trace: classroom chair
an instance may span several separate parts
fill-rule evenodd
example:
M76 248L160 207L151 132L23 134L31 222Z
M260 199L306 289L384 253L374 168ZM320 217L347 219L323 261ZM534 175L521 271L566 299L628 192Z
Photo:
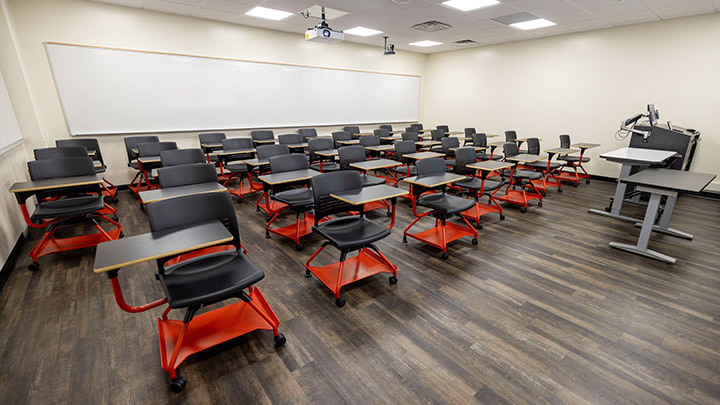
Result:
M414 123L416 124L411 124L410 127L415 128L415 131L413 132L418 132L424 129L422 123ZM411 130L410 132L412 132Z
M485 161L486 160L500 160L504 157L500 154L494 154L494 148L491 149L491 153L487 153L487 151L478 151L476 154L477 159ZM485 133L473 133L472 136L472 146L488 147L487 137Z
M455 166L455 158L454 160L455 152L451 149L455 149L460 147L459 142L459 138L452 136L454 137L445 137L441 139L441 143L442 151L445 155L446 163L449 166Z
M418 133L419 131L420 130L416 127L411 126L409 127L405 127L405 132L411 132Z
M403 232L403 243L407 243L407 236L442 250L442 259L448 260L447 245L451 242L466 236L472 236L472 245L478 245L477 231L462 214L474 206L474 201L464 198L447 194L445 185L434 187L423 187L413 183L411 191L413 195L412 204L414 213L416 217ZM446 171L445 159L439 158L420 159L416 164L417 168L417 180L445 175ZM435 227L415 234L408 231L421 219L428 216L435 217ZM461 219L461 225L447 221L455 216ZM429 212L417 213L417 206L429 208ZM434 193L425 193L428 191L437 191Z
M342 130L347 132L351 135L351 139L355 139L359 138L359 136L360 130L358 126L345 126Z
M256 154L253 152L243 153L219 156L219 163L224 175L226 179L223 185L227 185L230 180L237 178L239 182L238 188L229 190L230 193L238 197L238 201L241 202L244 195L253 193L262 190L262 186L258 185L253 182L252 174L248 167L242 160L251 158ZM222 141L222 147L223 151L241 150L249 150L254 149L252 139L245 137L243 138L230 138ZM247 174L248 182L247 186L243 184L243 178Z
M278 135L277 140L278 138L278 143L284 145L297 145L302 144L305 142L300 134L295 134L291 133L289 134L284 134Z
M589 173L584 168L582 164L590 161L590 157L583 156L586 149L581 148L580 156L570 155L559 156L557 160L564 162L564 164L557 174L557 178L562 181L572 182L574 187L578 186L581 178L585 179L587 185L590 183ZM560 140L560 148L570 148L571 142L569 134L563 134L559 136ZM572 173L563 169L568 168L572 170ZM578 173L578 169L582 169L582 173Z
M548 159L541 161L523 164L525 166L541 173L542 175L541 179L531 181L536 188L543 193L547 193L547 189L550 187L557 187L559 193L562 192L562 186L559 179L556 177L555 173L562 165L562 163ZM526 142L527 146L528 154L537 155L541 154L539 138L528 138ZM548 180L549 176L552 180Z
M117 221L117 217L109 218L103 211L117 212L105 203L100 184L94 184L74 187L63 187L36 190L15 194L26 223L30 228L44 229L43 236L29 254L33 261L27 268L33 272L40 268L39 257L54 253L96 246L97 244L122 237L122 227ZM96 175L92 159L84 151L84 156L42 159L27 163L31 181L69 177ZM89 222L99 232L67 237L57 237L58 230L68 227L76 228L78 222ZM29 215L25 201L34 194L37 199L37 205L33 214ZM115 228L106 232L97 220L105 220Z
M517 132L514 130L508 130L504 132L506 140L506 142L509 142L518 143L517 138ZM523 154L527 153L527 149L520 149L519 148L518 153ZM520 146L520 144L518 144L518 149Z
M419 142L420 140L419 136L417 132L402 132L401 137L402 141L406 141Z
M193 354L256 330L273 330L275 348L285 345L286 339L278 330L279 320L255 284L264 278L264 272L247 256L247 252L240 242L237 218L229 193L204 193L163 200L149 204L147 209L152 233L160 233L185 228L211 221L220 221L232 236L232 241L225 244L202 248L173 257L164 257L157 260L157 277L167 298L139 307L130 307L124 300L117 276L117 269L110 277L117 304L124 310L130 312L141 312L168 303L167 307L157 321L158 327L162 368L169 374L171 391L178 393L185 388L187 381L177 374L177 369L186 358ZM198 314L201 308L229 300L239 301ZM171 310L185 310L183 320L173 320L168 317Z
M403 164L402 166L398 166L391 169L394 174L406 177L416 176L417 172L415 164L415 160L405 157L405 155L412 154L418 152L414 141L398 141L394 143L395 156L395 160ZM399 178L397 178L392 186L396 186Z
M287 204L277 201L271 201L269 195L269 190L263 188L263 192L256 201L256 210L265 212L267 221L277 212L279 212L288 208ZM291 154L287 145L272 144L258 145L256 155L258 160L269 159L270 157L282 155L287 155ZM269 167L265 169L258 169L258 174L262 174L270 171Z
M176 142L151 142L149 143L141 143L137 145L138 153L138 167L145 184L143 187L141 182L136 188L130 188L139 198L139 192L155 188L157 187L151 180L151 170L156 167L160 167L160 162L142 164L141 159L147 157L159 157L162 150L176 150L177 146Z
M157 169L159 187L163 189L165 188L185 186L189 185L207 183L213 183L217 182L216 168L212 163L200 163L184 164L175 166L163 167Z
M538 206L542 207L542 194L531 181L542 179L542 174L538 172L530 170L526 170L518 168L519 164L516 164L510 171L509 179L504 195L495 198L498 200L520 206L521 213L526 213L529 200L538 199ZM507 143L503 145L503 150L505 158L517 155L519 154L517 143ZM530 192L526 191L526 188L530 188L534 191Z
M352 136L349 132L345 131L337 131L331 133L332 138L334 145L334 149L338 149L340 147L345 145L340 144L339 141L347 141L352 140Z
M255 147L269 143L268 141L275 140L274 132L271 130L254 130L250 132L251 138Z
M56 147L84 147L95 163L95 167L96 173L105 173L107 169L98 140L94 138L84 138L80 139L64 139L56 140ZM116 197L117 187L103 176L103 182L101 185L103 189L103 195L109 198L113 202L119 201Z
M215 132L211 133L202 133L198 134L199 141L202 149L205 154L208 163L213 163L217 162L217 156L210 153L214 150L220 148L217 146L208 146L211 145L216 145L221 144L222 140L226 139L226 134L221 132Z
M135 136L131 137L127 137L123 138L124 144L125 144L128 161L127 166L137 171L128 186L132 191L140 187L144 179L138 165L137 158L137 148L140 143L159 142L158 136Z
M465 137L463 145L464 146L473 144L472 136L476 133L476 129L472 127L467 127L469 128L464 128L464 135Z
M314 275L335 294L337 307L345 306L346 300L340 296L342 287L358 280L367 278L378 273L391 273L389 280L391 285L397 283L397 268L380 251L374 243L391 234L391 230L368 219L363 215L344 216L321 222L322 219L334 214L352 211L353 207L334 198L330 195L345 192L359 192L363 187L360 173L353 171L340 171L316 176L311 180L314 201L315 224L312 229L326 240L305 263L306 277ZM326 247L331 245L341 252L339 261L325 266L312 266L311 263ZM348 254L356 250L358 255L348 259Z
M445 132L446 133L450 132L449 127L448 125L437 125L436 128L437 130L441 130Z
M342 170L357 170L350 166L353 163L361 162L366 160L365 152L363 147L359 145L340 147L338 150L339 163ZM366 173L362 173L361 176L363 187L369 187L386 183L388 179L369 175ZM390 211L391 207L386 201L378 201L370 204L365 204L363 211L367 212L383 208L387 210L388 217L391 213Z
M390 136L389 132L391 132L389 130L380 128L381 129L377 129L373 130L373 134L379 138L384 137L388 137Z
M312 138L316 138L317 137L317 133L316 129L312 128L306 128L302 129L299 129L298 132L302 137L303 141L306 141Z
M431 139L434 141L442 142L443 137L444 138L448 136L447 135L445 131L435 129L437 130L431 130L430 135L431 133ZM442 145L437 145L432 147L428 149L435 152L442 153Z
M299 242L301 238L312 233L312 226L315 222L314 215L307 213L313 209L313 198L312 189L307 187L295 188L299 185L308 184L308 180L274 185L270 191L270 198L283 204L295 212L296 219L294 224L274 229L270 227L284 209L275 212L265 226L265 237L270 239L270 232L274 233L294 241L296 245L296 250L301 251L304 246ZM270 170L272 174L308 169L308 162L305 155L298 154L272 156L268 159L270 163ZM266 208L270 211L270 207Z
M381 145L381 141L379 136L375 135L369 136L362 136L359 140L360 144L363 148L368 147ZM382 152L365 150L366 156L372 159L381 157Z
M335 149L333 140L329 138L317 138L308 140L308 149L310 168L323 172L327 172L340 170L340 166L334 160L334 158L319 155L315 152Z
M392 125L388 124L383 124L379 126L379 129L385 129L389 132L393 132L393 128Z
M496 181L487 179L489 173L481 170L481 178L475 177L475 169L468 168L467 165L476 162L476 154L474 148L470 147L463 147L455 150L455 165L453 171L456 174L470 176L466 178L455 182L452 185L461 189L474 198L475 203L474 206L467 210L462 212L463 216L470 221L475 221L477 229L483 229L479 218L491 212L498 212L501 220L505 219L502 207L494 197L494 193L498 191L504 184L503 180ZM488 203L481 202L480 199L484 196L488 196Z
M205 163L206 160L202 149L169 149L160 151L161 166L165 167L197 163Z

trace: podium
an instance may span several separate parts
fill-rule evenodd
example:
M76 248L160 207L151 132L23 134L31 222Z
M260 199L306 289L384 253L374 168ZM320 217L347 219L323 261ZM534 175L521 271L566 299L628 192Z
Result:
M688 129L675 126L669 123L659 123L654 126L644 125L635 126L635 129L642 131L649 131L650 133L645 142L642 135L632 134L629 147L634 148L674 151L681 156L673 161L667 168L685 171L689 171L692 160L697 144L700 139L700 132L696 131L689 131Z

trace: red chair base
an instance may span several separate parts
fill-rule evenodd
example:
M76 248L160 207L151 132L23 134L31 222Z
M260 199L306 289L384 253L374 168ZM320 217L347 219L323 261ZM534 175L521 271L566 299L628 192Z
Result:
M573 183L578 186L580 179L584 179L589 180L589 175L584 173L579 173L576 171L572 172L568 171L559 171L555 173L555 175L559 181L563 181Z
M95 246L103 242L119 239L123 227L117 222L103 215L98 217L105 219L117 228L109 231L104 231L99 225L94 226L100 232L98 233L62 238L56 238L55 234L58 228L52 229L45 233L38 244L32 250L29 255L37 265L38 258L50 254Z
M463 217L464 217L470 221L475 221L478 225L481 217L490 213L497 212L500 214L501 219L505 219L504 218L502 207L489 204L481 202L476 202L474 207L462 212Z
M539 194L533 192L529 192L524 190L519 191L517 190L507 190L505 195L499 197L495 197L496 200L520 206L525 210L528 206L528 202L534 199L540 200L539 204L541 207L542 200L542 196Z
M547 192L548 188L552 187L556 187L560 190L562 189L562 185L559 181L543 179L539 179L541 180L532 180L531 182L534 187L538 190L543 192Z
M274 336L278 336L279 320L257 288L251 288L249 295L252 301L248 302L241 301L194 317L187 325L181 321L158 318L158 327L161 358L161 366L169 375L171 379L176 377L175 370L188 356L255 330L272 330ZM174 356L174 362L170 364Z
M447 221L445 226L439 225L427 230L414 234L406 232L410 227L407 228L404 236L410 237L416 239L436 248L441 249L445 254L447 249L447 244L466 236L470 236L476 239L477 237L477 232L468 222L466 226L448 222Z
M257 199L256 204L257 208L265 212L267 216L272 216L277 213L285 210L289 208L289 205L283 203L278 201L271 200L269 197L269 193L266 191Z
M240 185L237 189L229 190L229 193L238 197L242 198L246 195L255 193L262 190L262 186L251 183L246 185L241 180Z
M314 253L306 263L305 267L335 294L336 299L340 299L340 291L343 286L347 285L359 280L381 273L389 273L396 277L397 275L397 266L393 265L382 253L373 251L368 248L363 248L359 250L357 256L349 258L342 262L333 263L322 267L310 266L311 261L326 247L323 245Z
M271 229L270 226L278 217L280 213L276 213L271 220L267 223L265 228L266 232L266 237L269 237L269 231L294 241L298 248L301 249L302 245L300 245L300 238L312 233L312 226L314 225L315 217L311 214L307 213L303 214L303 219L297 218L295 222L280 228ZM318 222L325 222L328 219L323 219Z

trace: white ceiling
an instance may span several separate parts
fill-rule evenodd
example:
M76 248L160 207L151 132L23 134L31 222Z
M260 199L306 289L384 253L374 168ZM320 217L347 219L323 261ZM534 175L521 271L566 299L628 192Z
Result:
M102 2L162 12L301 34L308 28L319 22L313 17L306 19L298 13L318 4L348 13L329 22L332 29L343 30L359 26L381 30L384 34L372 37L344 36L347 41L383 47L383 35L388 35L397 50L432 53L459 49L451 42L467 39L476 41L479 46L641 23L716 12L720 12L720 0L500 0L501 4L465 13L439 4L445 0L413 0L408 4L397 4L389 0L91 0ZM557 23L556 26L529 31L521 31L490 20L497 17L525 11ZM243 14L257 5L297 13L280 22L248 17ZM453 25L448 29L431 33L416 30L410 26L430 20L436 20ZM422 40L432 40L445 43L440 46L425 48L414 47L407 44Z

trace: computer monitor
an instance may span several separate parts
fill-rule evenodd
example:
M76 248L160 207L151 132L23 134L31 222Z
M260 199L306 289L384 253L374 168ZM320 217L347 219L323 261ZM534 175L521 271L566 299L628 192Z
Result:
M656 110L654 104L648 104L647 108L648 110L648 115L650 123L651 126L655 126L657 123L659 119L659 113L657 109Z

